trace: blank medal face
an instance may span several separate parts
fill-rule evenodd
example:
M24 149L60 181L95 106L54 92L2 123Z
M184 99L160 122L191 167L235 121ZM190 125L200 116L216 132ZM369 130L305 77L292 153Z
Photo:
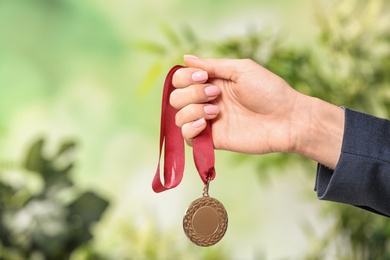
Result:
M228 220L227 214L225 209L223 205L217 200L207 196L198 199L191 203L191 204L187 210L183 220L183 227L186 234L189 239L194 243L199 246L211 246L215 244L221 240L225 233L227 228Z

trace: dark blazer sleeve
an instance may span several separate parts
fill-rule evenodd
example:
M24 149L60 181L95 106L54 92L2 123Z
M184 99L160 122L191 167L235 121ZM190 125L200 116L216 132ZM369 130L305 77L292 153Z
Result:
M322 200L326 200L354 205L386 216L390 216L390 121L345 108L345 125L341 155L335 170L332 170L320 164L318 164L315 188L318 198Z

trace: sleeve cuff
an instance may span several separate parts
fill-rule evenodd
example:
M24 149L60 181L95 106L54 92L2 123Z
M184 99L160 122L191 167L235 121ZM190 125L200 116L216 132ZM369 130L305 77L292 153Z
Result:
M345 128L341 154L335 170L330 169L318 163L315 187L319 200L326 200L348 204L357 206L382 215L390 216L390 207L388 202L390 197L390 121L373 117L368 115L345 108Z

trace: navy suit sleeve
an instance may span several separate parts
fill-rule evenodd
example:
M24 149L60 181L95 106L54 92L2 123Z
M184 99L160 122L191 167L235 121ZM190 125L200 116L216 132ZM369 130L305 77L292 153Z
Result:
M332 170L320 164L318 165L315 189L319 199L332 201L354 205L386 216L390 216L390 121L372 116L345 108L345 125L341 155L335 170Z

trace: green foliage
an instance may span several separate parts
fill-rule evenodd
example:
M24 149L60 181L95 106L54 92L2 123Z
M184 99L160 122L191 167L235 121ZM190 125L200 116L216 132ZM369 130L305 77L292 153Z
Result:
M161 31L164 35L166 39L166 43L157 43L153 41L138 41L133 44L133 47L138 50L164 57L164 58L151 65L147 73L144 77L145 79L139 87L139 92L144 94L149 92L152 87L156 85L157 81L171 64L180 63L182 54L185 53L192 53L200 47L200 43L198 43L198 39L193 30L188 26L182 27L181 31L177 32L165 23L161 27Z
M134 138L134 132L127 130L136 128L151 129L139 122L152 121L149 116L151 106L140 104L133 93L138 71L145 61L134 61L132 50L126 49L129 35L133 38L144 27L139 26L140 20L135 21L136 26L127 24L128 20L115 24L117 16L111 18L110 7L118 6L119 1L39 0L31 1L19 0L0 0L0 87L1 91L0 114L1 153L0 186L0 259L12 260L27 259L159 259L227 259L227 255L217 249L199 251L196 247L178 246L185 238L161 230L150 224L150 230L144 230L138 227L133 218L123 220L112 229L104 225L105 221L109 222L116 217L108 214L107 201L94 193L81 190L77 182L78 178L90 175L89 179L96 178L93 171L101 168L101 156L107 156L108 152L100 149L106 148L124 132L127 138ZM27 150L25 162L12 164L1 162L8 157L8 150L18 146L10 140L31 135L36 131L42 131L48 124L52 132L48 135L57 135L72 129L87 147L81 156L85 172L75 174L74 159L76 145L73 141L61 143L57 150L46 155L47 146L44 140L38 140ZM184 45L192 39L189 31L177 35L166 26L161 29L170 36L167 45ZM148 91L167 63L153 65L139 94L143 95ZM120 242L103 250L94 244L105 239L110 243L120 233ZM124 1L130 3L128 16L133 16L139 6L132 1ZM127 161L126 172L139 163L129 152L131 160ZM140 203L138 197L125 212L136 211ZM98 236L95 231L99 228L107 230L106 237ZM132 33L124 37L120 28L123 24ZM153 50L153 44L140 43L137 47ZM123 178L119 167L113 179ZM116 184L109 183L107 189L117 189ZM153 52L163 53L164 48ZM122 207L116 202L114 208ZM117 157L122 151L115 151Z
M195 260L199 259L206 260L224 260L229 259L228 251L218 245L213 247L205 248L200 248L192 244L184 237L179 236L174 232L161 232L157 226L151 222L140 229L128 223L122 223L121 228L117 232L122 235L126 242L126 246L119 252L117 251L115 256L109 256L108 259L145 260L159 260L182 259ZM188 241L188 243L183 243L184 241Z
M45 139L39 139L29 147L24 162L24 170L20 175L27 180L20 183L9 180L3 171L0 177L0 260L48 259L98 260L103 259L146 259L199 259L210 260L229 259L228 255L218 247L209 248L201 250L189 243L182 243L183 238L172 232L160 231L155 225L152 219L140 227L127 219L115 219L115 217L101 219L110 203L91 191L82 191L72 182L71 173L74 166L74 155L76 147L76 143L72 141L63 141L51 157L45 156ZM111 243L110 239L114 240L114 246L108 250L102 250L98 248L91 230L94 224L99 221L99 225L94 228L94 234L108 234L109 238L106 242ZM29 187L30 174L39 181L38 189Z
M248 58L256 61L282 77L292 86L303 93L323 99L337 105L341 105L382 117L390 118L390 21L389 16L382 13L384 7L389 7L379 0L360 2L349 0L337 2L324 2L317 1L316 15L320 31L319 39L316 46L300 48L283 45L283 38L251 30L244 36L231 37L215 43L209 41L195 40L197 49L187 46L185 53L192 53L191 50L196 50L195 54L202 56L210 55L215 57ZM335 217L337 221L321 241L317 240L316 247L307 259L326 259L332 251L335 259L390 259L390 225L387 218L352 207L333 203L328 204L326 213ZM241 155L234 155L237 161L248 163L253 162L257 164L260 176L264 176L268 169L278 167L281 171L296 164L307 165L312 173L315 165L302 158L283 154L274 154L260 157Z
M167 41L138 42L133 46L159 57L158 61L150 66L139 88L139 94L145 95L156 85L172 65L181 62L183 53L192 53L202 56L241 58L251 58L283 77L296 89L339 105L343 105L377 115L389 118L390 93L389 89L390 65L389 52L390 40L389 19L380 12L389 6L387 1L372 0L367 3L360 1L347 0L343 1L325 1L316 8L320 35L316 46L293 47L284 42L284 37L251 28L244 34L222 39L203 39L187 25L172 28L163 23L161 30ZM8 180L5 176L14 175L13 170L1 169L0 177L0 259L107 259L228 259L227 249L218 247L202 250L180 244L182 239L149 223L142 229L129 218L117 224L115 230L105 223L117 220L113 217L99 221L100 229L111 229L105 233L109 239L120 236L119 242L103 253L92 241L91 224L99 220L106 209L108 202L91 192L80 191L70 175L74 168L74 142L65 142L49 157L44 153L45 144L43 140L38 140L29 148L21 175L23 181ZM29 110L31 101L54 103L65 93L71 83L91 74L101 83L109 75L121 82L130 82L129 78L121 77L115 72L123 69L118 64L128 55L118 31L96 7L104 2L68 0L40 0L34 1L8 0L0 1L0 70L2 94L0 128L2 134L12 131L10 124L23 107ZM309 254L308 259L326 259L331 251L333 259L389 259L389 235L387 219L349 206L341 206L329 203L324 214L333 216L336 221L322 240L313 239L314 248ZM262 181L270 176L266 171L277 168L282 174L297 164L307 166L310 172L314 171L315 164L300 157L281 154L259 156L233 155L236 162L256 164ZM122 105L116 110L109 110L115 121L116 113L125 113L119 121L129 120L130 111L145 119L145 111L129 106L129 92L120 91L110 80L109 86L118 97L113 103ZM77 106L69 105L71 116L85 122Z
M337 259L371 260L382 259L390 259L390 227L388 218L377 216L372 213L362 212L361 209L343 205L329 209L337 220L333 226L328 230L325 237L320 241L316 240L313 244L312 250L309 250L306 260L323 259L328 259L333 250L333 253Z
M27 184L14 186L0 178L0 259L14 260L23 259L68 259L73 251L84 245L92 239L90 229L92 224L99 220L109 203L104 199L92 192L80 192L71 180L70 174L74 164L73 156L76 145L73 141L63 142L55 154L48 159L44 154L44 139L40 139L33 144L28 151L25 162L25 169L32 172L43 184L40 190L34 193L29 190Z

